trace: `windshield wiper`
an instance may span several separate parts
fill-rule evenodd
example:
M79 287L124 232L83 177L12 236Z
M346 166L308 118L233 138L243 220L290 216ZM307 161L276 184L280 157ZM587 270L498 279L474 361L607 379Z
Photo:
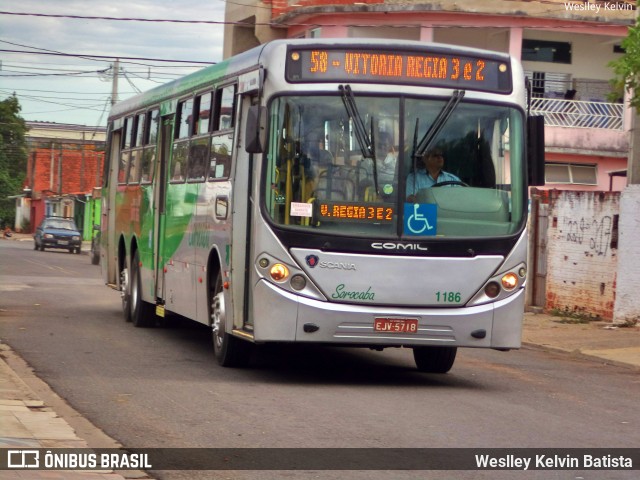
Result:
M416 121L416 129L414 139L414 150L413 154L414 160L423 156L428 150L433 141L440 132L455 109L466 93L464 90L455 90L436 118L418 144L416 141L417 137L418 121Z
M436 118L420 141L418 143L419 117L417 118L414 132L412 160L413 166L413 173L417 171L417 160L423 157L433 142L436 137L440 132L455 109L466 93L464 90L455 90L447 102L438 114ZM417 175L414 173L413 178L413 189L416 191Z
M339 85L339 89L341 93L341 97L348 115L353 121L356 139L360 148L363 158L371 158L373 166L373 175L375 190L378 195L380 194L379 190L378 181L377 165L375 152L374 125L374 120L372 115L371 120L370 133L367 134L365 123L359 113L351 87L348 85Z

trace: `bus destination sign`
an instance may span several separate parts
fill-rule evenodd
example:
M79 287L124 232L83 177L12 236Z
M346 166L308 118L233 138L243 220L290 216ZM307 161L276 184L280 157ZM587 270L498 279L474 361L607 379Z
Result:
M457 88L492 92L507 93L512 92L510 62L493 58L455 55L441 52L428 53L415 51L399 52L386 51L380 52L369 51L365 49L330 49L299 48L288 51L286 70L286 80L294 83L315 82L347 82L392 83L412 85Z
M341 202L327 201L319 201L317 208L317 220L343 221L375 223L388 223L392 222L395 214L395 209L393 204Z

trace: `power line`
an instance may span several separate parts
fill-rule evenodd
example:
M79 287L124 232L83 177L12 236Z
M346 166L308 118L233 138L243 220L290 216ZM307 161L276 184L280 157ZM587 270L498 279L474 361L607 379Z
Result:
M139 22L158 23L172 23L195 24L211 24L220 25L231 24L243 26L250 26L254 25L253 23L243 22L231 22L208 20L190 20L168 19L156 19L134 18L99 16L88 16L74 15L52 14L17 12L12 12L0 11L0 14L5 15L27 16L36 17L59 18L64 18L84 20L97 20Z
M88 60L101 59L108 59L110 62L116 59L123 60L137 60L154 61L166 63L183 63L188 64L207 65L215 64L217 62L203 61L193 61L166 59L158 59L139 57L113 56L78 54L73 54L61 52L40 47L36 47L29 45L22 44L0 39L0 43L5 43L11 45L38 50L36 52L13 50L0 50L1 51L11 53L20 53L42 55L50 55L66 57L74 57L83 58ZM188 68L189 65L175 67ZM151 66L147 64L140 64L146 66ZM155 66L158 67L169 67L165 65L166 66ZM136 64L133 62L126 62L129 63Z
M46 55L73 57L103 59L114 60L117 58L129 60L137 60L152 61L174 63L198 64L211 65L215 64L218 62L195 61L163 59L143 57L115 56L87 54L54 53L52 52L35 52L16 50L0 49L0 52L25 54Z

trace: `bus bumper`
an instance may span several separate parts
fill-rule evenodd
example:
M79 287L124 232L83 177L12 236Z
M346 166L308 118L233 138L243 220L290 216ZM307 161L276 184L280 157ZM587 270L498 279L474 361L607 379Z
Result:
M499 302L472 307L452 308L417 308L340 304L320 301L294 295L277 288L265 281L259 281L254 289L256 304L269 306L254 312L254 338L256 342L309 342L378 347L391 346L410 346L433 345L505 349L519 348L521 344L522 324L524 308L524 289ZM395 333L374 331L375 318L418 319L418 329L416 333Z

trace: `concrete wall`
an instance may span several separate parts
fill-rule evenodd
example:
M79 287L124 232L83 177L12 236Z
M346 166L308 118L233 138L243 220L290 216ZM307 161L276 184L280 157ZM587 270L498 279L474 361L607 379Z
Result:
M640 250L638 246L638 238L640 238L640 194L640 185L634 184L629 186L623 191L621 200L620 233L620 259L618 263L618 281L614 321L621 324L630 323L638 324L640 320L640 307L638 286L640 285Z
M618 223L620 204L620 192L550 191L546 296L546 309L556 309L598 316L605 320L612 320L615 298L618 249Z

